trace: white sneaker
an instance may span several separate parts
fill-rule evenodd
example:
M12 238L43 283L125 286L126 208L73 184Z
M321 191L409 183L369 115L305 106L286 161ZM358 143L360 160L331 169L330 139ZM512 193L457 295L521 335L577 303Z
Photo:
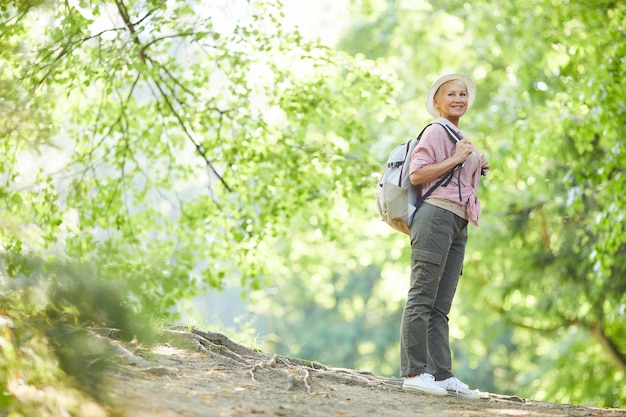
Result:
M477 390L470 390L468 385L464 383L455 377L451 377L444 380L438 381L434 381L434 384L441 388L445 389L448 395L452 395L469 399L480 399L480 392Z
M435 384L435 380L433 375L425 373L423 373L415 377L405 378L402 387L403 389L414 390L434 395L443 396L447 395L449 393L446 389Z

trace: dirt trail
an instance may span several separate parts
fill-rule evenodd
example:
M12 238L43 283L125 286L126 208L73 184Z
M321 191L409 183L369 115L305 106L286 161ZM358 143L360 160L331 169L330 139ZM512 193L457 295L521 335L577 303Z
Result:
M550 417L626 417L626 410L604 409L556 404L485 393L482 400L469 400L453 397L438 397L401 390L401 379L380 377L349 370L328 368L318 364L256 352L235 343L221 334L198 331L188 332L172 332L170 343L162 343L149 350L131 352L128 348L118 344L122 365L115 375L112 393L116 411L120 416L135 417L220 417L224 416L351 417L373 416L378 417L416 416L435 417L539 416Z

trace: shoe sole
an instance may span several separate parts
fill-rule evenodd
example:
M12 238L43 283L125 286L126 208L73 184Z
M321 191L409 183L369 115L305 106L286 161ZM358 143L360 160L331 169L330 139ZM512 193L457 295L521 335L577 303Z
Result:
M414 387L409 385L406 386L404 385L401 387L405 390L418 391L416 392L424 393L437 396L445 396L450 394L446 391L440 391L430 390L418 387Z
M447 395L450 396L458 397L466 399L477 400L481 398L479 393L468 394L458 393L455 391L447 391Z

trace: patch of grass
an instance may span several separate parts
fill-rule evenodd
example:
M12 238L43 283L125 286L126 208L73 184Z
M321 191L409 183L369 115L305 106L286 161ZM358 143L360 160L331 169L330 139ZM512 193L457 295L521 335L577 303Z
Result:
M152 329L126 305L124 292L110 282L97 278L91 269L75 265L54 264L36 260L26 260L16 276L1 278L0 285L0 415L14 417L100 416L105 417L113 416L107 395L108 375L113 366L107 344L102 338L94 337L91 327L114 327L118 337L125 340L150 341Z

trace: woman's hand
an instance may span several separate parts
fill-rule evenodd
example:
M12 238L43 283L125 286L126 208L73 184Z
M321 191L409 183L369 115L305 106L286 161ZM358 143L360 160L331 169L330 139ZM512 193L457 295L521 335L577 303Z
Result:
M464 139L457 142L455 146L455 150L453 156L457 164L462 164L466 159L474 150L473 146L466 140Z
M481 168L481 172L487 172L490 168L489 163L484 154L482 153L480 153L478 154L479 164Z

